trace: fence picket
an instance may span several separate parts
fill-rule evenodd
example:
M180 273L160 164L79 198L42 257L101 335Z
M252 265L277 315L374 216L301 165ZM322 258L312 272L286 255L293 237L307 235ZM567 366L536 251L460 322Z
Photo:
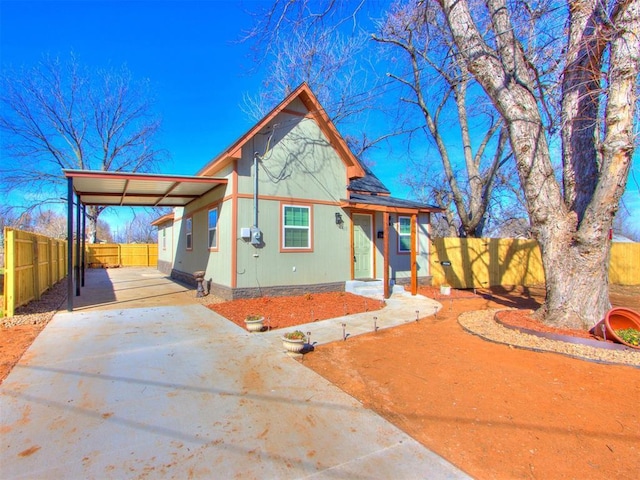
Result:
M5 247L5 268L4 277L3 304L4 315L13 316L16 308L40 297L44 292L66 276L66 262L57 261L57 275L50 274L54 260L53 250L58 252L56 259L60 258L59 251L66 251L66 241L49 238L45 236L6 227L4 231Z
M545 278L539 246L535 240L514 239L462 238L449 237L432 239L430 259L431 273L434 285L448 284L455 288L477 288L502 285L508 286L515 285L530 286L544 284ZM613 243L611 249L609 268L609 280L610 284L629 285L640 285L640 243Z

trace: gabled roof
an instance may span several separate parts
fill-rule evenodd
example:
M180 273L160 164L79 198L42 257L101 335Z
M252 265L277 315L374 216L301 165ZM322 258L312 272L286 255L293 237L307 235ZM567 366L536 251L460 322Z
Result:
M367 194L351 193L349 199L341 202L342 208L354 208L368 210L410 214L417 212L441 212L442 208L409 200L400 199L384 195Z
M371 170L364 164L362 165L365 172L365 176L361 178L356 178L351 180L348 187L348 191L386 195L390 195L390 191L385 186Z
M212 160L196 174L200 176L212 176L231 161L241 158L242 147L279 114L287 109L295 99L299 99L305 106L308 112L305 116L314 120L328 139L347 168L348 178L365 177L365 172L361 164L351 151L322 106L305 81L300 85L279 104L249 130L224 151Z

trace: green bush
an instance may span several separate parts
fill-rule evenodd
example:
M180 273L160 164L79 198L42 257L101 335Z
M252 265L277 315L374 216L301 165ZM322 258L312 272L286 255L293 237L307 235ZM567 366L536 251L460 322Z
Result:
M626 342L632 345L636 346L640 346L640 331L633 328L629 328L625 329L616 330L616 334Z

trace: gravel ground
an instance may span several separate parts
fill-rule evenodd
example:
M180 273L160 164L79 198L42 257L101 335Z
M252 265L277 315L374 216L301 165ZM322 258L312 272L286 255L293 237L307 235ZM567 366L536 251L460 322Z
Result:
M67 296L67 285L66 281L61 281L44 293L39 301L33 301L26 305L17 308L14 317L4 317L0 318L0 327L8 328L20 325L42 325L47 324L56 312L66 300Z
M553 352L577 358L605 363L618 364L623 364L640 367L640 350L611 350L583 345L569 343L561 341L542 338L504 327L494 320L495 313L500 310L480 310L464 313L458 319L459 324L466 330L473 334L477 335L493 342L505 344L515 347L541 351Z

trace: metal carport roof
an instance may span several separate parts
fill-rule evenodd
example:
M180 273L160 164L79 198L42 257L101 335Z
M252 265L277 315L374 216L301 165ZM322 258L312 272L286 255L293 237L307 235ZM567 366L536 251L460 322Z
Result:
M227 179L198 176L168 175L141 173L83 170L64 170L66 178L71 180L73 191L79 198L82 205L168 207L183 206L206 193L218 185L227 183Z

